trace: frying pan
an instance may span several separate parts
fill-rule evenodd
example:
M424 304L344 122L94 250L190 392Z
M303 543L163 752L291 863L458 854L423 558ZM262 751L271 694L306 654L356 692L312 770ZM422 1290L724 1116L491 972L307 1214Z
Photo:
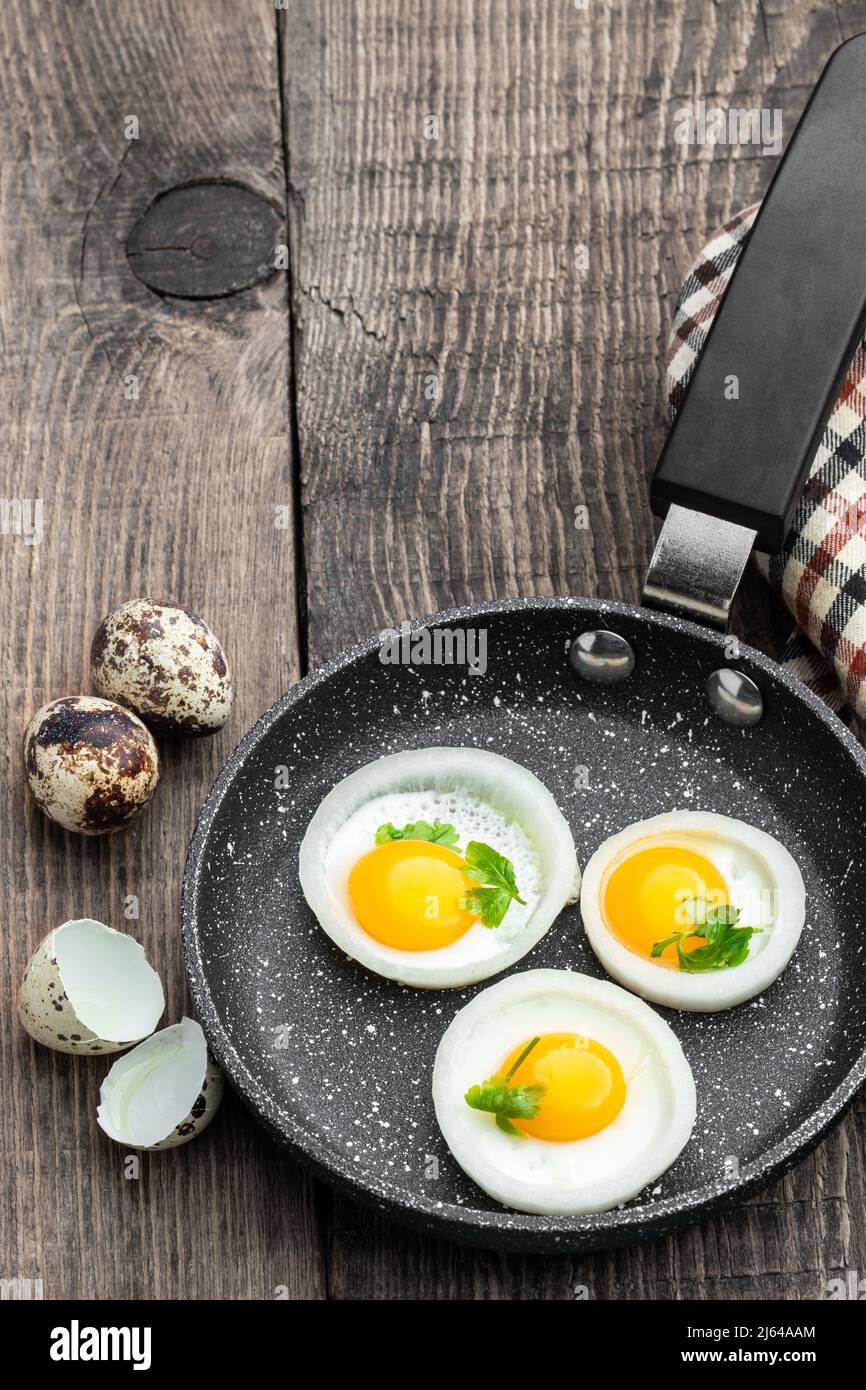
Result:
M866 1075L866 956L861 948L866 882L866 754L823 703L765 656L724 636L731 600L752 547L779 550L840 383L866 322L866 270L861 234L866 221L866 34L842 46L831 58L777 172L711 332L652 482L652 506L666 516L639 607L592 598L522 599L476 605L420 619L409 628L486 634L487 662L483 676L460 665L383 664L379 637L365 641L299 682L257 722L230 757L203 808L191 842L183 893L183 940L192 995L211 1047L235 1088L270 1132L321 1177L363 1202L428 1231L484 1246L538 1251L581 1251L658 1235L736 1203L800 1159L840 1117ZM617 1210L589 1217L553 1218L509 1212L485 1196L453 1163L435 1123L429 1085L436 1046L453 1016L483 985L456 991L421 991L372 975L341 954L320 929L301 895L296 868L300 840L319 802L338 780L377 757L410 748L445 744L495 749L529 768L549 787L572 827L581 866L604 838L630 823L679 806L736 816L776 836L798 860L807 890L807 923L789 969L760 997L716 1015L661 1011L679 1037L695 1073L700 1109L693 1139L655 1187ZM573 906L515 968L556 967L602 976ZM601 631L614 632L634 652L634 670L618 682L580 679L568 660L575 637ZM756 725L730 724L707 701L707 680L722 668L760 699L764 713Z

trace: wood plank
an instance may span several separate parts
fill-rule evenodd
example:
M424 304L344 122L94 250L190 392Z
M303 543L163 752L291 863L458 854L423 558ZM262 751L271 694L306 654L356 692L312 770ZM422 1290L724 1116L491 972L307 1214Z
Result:
M132 274L124 249L129 230L157 195L178 184L213 178L239 180L280 209L286 199L273 6L238 6L230 0L181 7L159 0L120 5L101 0L47 9L35 0L8 0L0 14L0 92L4 154L0 194L0 308L5 354L0 386L4 494L44 501L44 540L31 547L14 535L0 538L0 581L10 615L0 634L6 727L2 800L5 868L0 887L5 936L0 1017L0 1087L4 1180L0 1201L1 1274L43 1280L45 1297L272 1297L278 1285L299 1297L323 1293L322 1238L309 1180L270 1143L232 1096L206 1136L182 1150L142 1157L139 1181L124 1180L124 1153L97 1129L94 1109L106 1062L73 1060L30 1045L10 1004L29 953L51 926L84 914L135 931L167 985L167 1023L189 1008L181 961L179 895L186 845L208 787L237 738L299 673L292 531L275 527L275 508L294 506L289 401L289 318L285 275L231 297L193 302L156 296ZM152 807L124 834L102 841L84 841L56 830L25 800L19 742L27 718L43 700L88 688L88 645L99 619L115 603L144 594L172 596L201 612L215 628L236 671L237 701L229 726L212 739L162 745L162 782ZM140 919L124 922L124 898L133 893L140 901ZM129 116L139 119L138 139L124 139ZM138 399L125 394L129 375L138 377Z
M683 147L674 142L674 112L686 102L780 108L789 135L825 59L843 37L866 27L866 4L814 7L806 0L749 0L735 7L673 1L637 7L622 0L570 6L559 0L443 0L439 3L323 0L285 18L284 89L288 115L296 357L310 653L317 661L365 633L450 604L516 594L595 593L636 600L653 541L646 508L647 479L663 436L662 359L678 285L707 233L763 194L776 161L749 146ZM862 1163L864 1119L862 1108L797 1171L737 1213L656 1244L581 1260L504 1258L411 1237L336 1198L329 1250L329 1289L337 1298L568 1297L585 1284L593 1297L818 1297L829 1274L863 1259ZM778 642L779 621L755 580L740 611L741 631ZM589 530L574 527L578 506L589 507Z

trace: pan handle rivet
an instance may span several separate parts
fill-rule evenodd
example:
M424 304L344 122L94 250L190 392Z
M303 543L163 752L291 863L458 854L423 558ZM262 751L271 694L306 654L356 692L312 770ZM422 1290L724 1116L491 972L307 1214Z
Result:
M763 713L763 700L759 688L748 676L731 668L721 668L711 673L706 682L707 697L713 710L719 718L735 727L743 728L754 726L761 720Z
M583 679L597 683L615 683L625 680L632 674L635 664L635 655L630 643L623 637L611 631L601 629L586 631L573 640L569 652L569 663L573 672Z

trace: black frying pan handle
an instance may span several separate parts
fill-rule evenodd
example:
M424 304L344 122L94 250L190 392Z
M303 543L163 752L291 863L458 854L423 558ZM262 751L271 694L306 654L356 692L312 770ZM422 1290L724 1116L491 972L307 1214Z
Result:
M677 418L663 450L651 486L652 509L664 516L672 502L757 532L757 547L774 554L781 549L806 477L849 364L866 327L866 33L839 46L827 64L780 163L714 321Z

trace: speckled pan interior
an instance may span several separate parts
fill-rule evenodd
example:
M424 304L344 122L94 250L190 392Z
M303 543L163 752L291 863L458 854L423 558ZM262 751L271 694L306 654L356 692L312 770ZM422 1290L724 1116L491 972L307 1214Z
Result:
M842 1113L866 1075L866 956L863 914L866 897L866 757L835 715L761 654L744 647L736 663L725 662L722 638L675 618L593 600L517 600L437 615L426 624L487 629L487 672L474 676L461 666L383 666L375 640L348 653L297 685L255 725L230 758L204 807L190 848L183 899L185 957L196 1008L217 1059L255 1114L320 1176L391 1215L446 1236L492 1247L553 1251L606 1247L658 1234L735 1203L803 1156ZM435 1123L429 1083L438 1039L454 1015L484 984L460 991L418 991L378 978L344 957L318 927L299 890L298 846L316 805L338 780L376 757L414 746L469 745L497 750L530 768L548 785L572 827L582 866L603 839L633 821L681 806L740 817L780 838L801 866L807 892L807 923L791 966L763 996L724 1013L704 1015L659 1010L678 1034L695 1074L699 1115L691 1142L660 1182L621 1209L591 1217L549 1218L506 1211L484 1195L454 1164ZM638 665L627 683L607 688L577 682L566 663L569 640L592 626L612 628L633 642ZM711 714L703 689L710 670L732 663L759 683L767 706L764 720L752 731L733 730ZM507 973L546 965L602 976L574 907L565 910L540 945ZM274 790L278 768L288 768L287 790Z

